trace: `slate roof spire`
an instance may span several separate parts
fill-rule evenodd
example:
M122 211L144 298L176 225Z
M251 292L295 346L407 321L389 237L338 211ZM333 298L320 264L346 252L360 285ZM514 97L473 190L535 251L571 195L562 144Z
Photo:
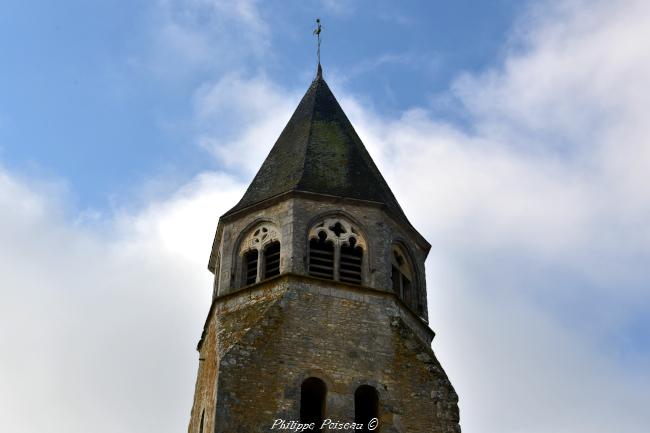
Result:
M323 77L322 68L319 62L315 78L239 203L223 216L229 215L282 194L290 192L305 192L382 203L395 217L409 223L397 201Z

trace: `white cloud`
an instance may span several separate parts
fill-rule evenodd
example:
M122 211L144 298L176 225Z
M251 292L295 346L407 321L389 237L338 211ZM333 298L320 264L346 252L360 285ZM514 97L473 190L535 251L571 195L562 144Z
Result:
M183 81L179 78L191 77L198 72L223 72L243 66L244 62L251 59L261 60L269 55L269 29L262 16L256 0L160 0L154 3L150 18L150 44L146 53L133 58L133 63L148 70L158 77L172 82Z
M646 23L650 10L646 2L547 2L523 20L519 43L499 66L483 74L461 76L451 89L463 112L471 116L471 131L437 120L426 109L412 109L397 119L385 119L361 107L353 98L341 98L345 108L409 215L433 245L428 268L431 320L439 336L435 346L461 397L461 420L466 431L508 432L576 432L643 431L649 420L643 408L650 403L647 346L630 350L629 345L645 345L648 332L631 330L650 326L647 262L650 257L650 196L644 182L650 169L650 129L647 125L650 89L646 78L650 70Z
M415 223L434 244L429 269L430 304L433 327L439 332L438 350L461 395L462 422L467 431L642 432L650 418L644 409L650 402L647 346L630 351L629 346L647 344L648 332L631 330L650 326L647 262L650 257L650 195L645 185L650 166L650 128L646 122L650 104L650 47L645 43L650 7L646 1L554 3L540 16L538 11L527 18L526 44L507 56L502 65L479 76L463 76L453 88L456 96L473 121L471 132L436 121L426 110L413 110L392 121L381 119L347 100L348 113Z
M357 2L352 0L321 0L322 5L325 10L330 13L336 15L342 15L347 16L354 12L357 8Z
M577 432L642 431L649 418L642 408L649 403L650 376L643 367L650 359L647 347L634 354L621 354L629 327L650 323L647 264L650 254L647 222L649 201L641 180L650 167L637 152L640 143L650 142L649 128L625 129L626 144L616 146L617 158L610 158L611 153L601 151L621 139L611 139L622 129L618 124L598 125L603 133L569 156L545 148L537 149L538 136L521 133L521 124L506 116L477 114L477 124L490 121L493 126L470 133L437 121L425 110L411 110L398 119L385 120L361 108L354 100L344 99L342 103L412 220L433 244L428 270L430 318L438 337L434 345L461 397L461 421L466 431L503 432ZM625 176L640 181L620 183L611 173L616 166L625 167ZM576 116L584 116L585 106L575 106ZM637 334L638 345L648 337ZM517 109L520 113L528 107L521 103ZM558 127L555 131L561 139L563 132Z
M100 233L67 223L60 199L49 200L49 192L25 185L3 171L0 175L0 261L3 265L0 340L0 405L3 409L0 425L2 431L112 432L155 431L181 431L187 427L197 363L195 349L211 296L211 275L206 268L217 218L241 196L244 187L223 175L203 174L162 203L153 203L137 215L122 214L112 221L108 232Z
M200 145L207 149L229 170L244 173L251 178L267 155L275 137L278 137L284 125L297 105L300 97L298 93L291 94L285 90L277 88L274 84L264 77L246 79L238 75L227 75L216 82L203 84L197 91L194 98L197 127L200 131L198 140Z

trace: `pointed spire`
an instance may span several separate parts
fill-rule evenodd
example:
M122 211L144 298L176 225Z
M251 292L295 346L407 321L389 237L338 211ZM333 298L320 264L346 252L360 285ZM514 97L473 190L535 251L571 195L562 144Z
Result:
M316 80L321 80L323 79L322 72L322 68L320 63L319 61L317 69L317 73Z
M382 204L399 219L408 222L396 199L322 76L322 68L319 63L317 75L239 203L223 216L226 216L285 193L292 192L303 192L368 201Z

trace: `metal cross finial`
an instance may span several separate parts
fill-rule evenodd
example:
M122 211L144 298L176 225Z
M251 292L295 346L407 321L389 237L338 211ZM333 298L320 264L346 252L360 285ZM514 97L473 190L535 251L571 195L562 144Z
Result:
M320 19L316 19L317 27L313 32L313 34L317 36L317 52L318 64L320 67L320 49L321 39L320 41L321 26Z

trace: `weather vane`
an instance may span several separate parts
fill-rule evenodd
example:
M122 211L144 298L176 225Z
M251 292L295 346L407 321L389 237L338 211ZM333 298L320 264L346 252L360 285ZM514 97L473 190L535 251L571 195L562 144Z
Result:
M321 30L321 26L320 19L316 19L317 28L313 31L313 35L317 35L317 51L318 65L320 65L320 46L321 42L320 38Z

